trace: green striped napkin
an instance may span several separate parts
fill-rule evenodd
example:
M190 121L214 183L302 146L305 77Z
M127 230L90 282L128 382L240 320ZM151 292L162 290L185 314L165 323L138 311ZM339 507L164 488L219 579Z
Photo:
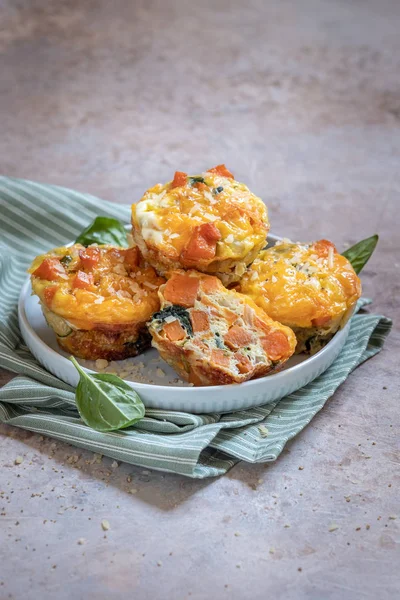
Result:
M105 202L92 196L64 188L0 176L0 366L19 374L0 390L0 421L46 435L132 464L198 478L222 475L240 460L253 463L276 460L286 443L305 427L354 368L380 351L391 328L391 320L380 315L358 314L353 317L348 340L340 356L326 372L307 386L277 402L249 410L226 414L197 415L179 412L148 409L144 419L132 428L110 433L99 433L87 427L81 420L75 406L74 390L40 366L25 346L19 332L17 314L17 299L29 264L33 256L74 239L81 230L99 214L115 217L128 223L131 208ZM371 302L364 299L359 302L359 308Z

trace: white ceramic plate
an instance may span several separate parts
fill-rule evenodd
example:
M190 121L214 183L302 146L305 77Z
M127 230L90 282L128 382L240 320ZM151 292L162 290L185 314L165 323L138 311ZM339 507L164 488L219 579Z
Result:
M292 357L279 373L236 385L214 386L194 388L177 379L176 373L162 360L154 348L137 357L111 364L106 371L118 370L127 382L138 392L146 406L154 408L201 413L226 412L245 409L275 401L293 392L307 384L325 371L338 356L346 341L350 326L349 322L321 351L311 357L302 354ZM72 386L76 386L79 377L75 368L68 359L68 355L59 348L55 335L44 319L37 297L31 295L31 285L28 277L20 293L19 306L19 321L21 332L27 346L39 362L50 372ZM95 363L91 361L79 361L90 372L96 372ZM277 241L278 237L269 235L269 243ZM152 383L143 383L144 378Z

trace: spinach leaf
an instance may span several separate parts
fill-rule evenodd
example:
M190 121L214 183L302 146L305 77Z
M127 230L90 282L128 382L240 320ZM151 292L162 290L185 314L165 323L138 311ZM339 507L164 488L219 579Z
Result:
M222 349L226 349L225 345L221 339L220 334L217 332L216 332L214 337L217 348Z
M122 247L128 247L127 235L126 231L121 222L113 218L104 216L100 216L95 218L93 222L79 235L75 242L87 246L94 244L109 244Z
M72 256L67 254L60 259L60 263L63 264L64 267L68 266L72 261L73 260Z
M221 186L216 187L218 188L213 188L213 190L212 190L215 195L220 193L222 192L224 188Z
M139 396L126 382L114 375L102 373L94 375L85 372L73 357L69 358L80 374L80 380L76 389L75 399L79 413L85 424L97 431L103 432L112 431L128 427L142 419L145 414L145 408Z
M368 261L372 254L378 242L379 236L376 234L359 242L352 246L341 254L346 257L352 265L357 275L362 269Z
M189 181L192 186L196 183L205 183L205 181L203 177L201 176L189 176Z
M188 311L183 307L179 305L171 305L158 312L153 315L153 320L164 321L168 316L172 316L177 318L180 322L187 332L189 336L193 336L193 330Z

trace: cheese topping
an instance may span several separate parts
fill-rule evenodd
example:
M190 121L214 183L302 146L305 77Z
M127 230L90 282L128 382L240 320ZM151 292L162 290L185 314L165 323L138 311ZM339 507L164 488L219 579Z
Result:
M269 228L267 209L261 199L250 192L246 185L218 172L208 171L192 177L180 172L179 185L175 185L175 180L164 185L158 184L146 192L140 201L132 206L133 237L142 251L160 271L181 266L185 268L194 267L206 272L233 272L237 262L242 262L245 267L252 261L259 250L264 246ZM204 241L198 241L196 237L200 226L209 223L214 225L218 234L218 239L210 240L205 236ZM187 248L190 247L191 258L187 258ZM207 246L211 248L210 252L204 250Z
M147 321L153 312L159 309L158 288L165 280L157 275L154 269L145 264L136 247L126 249L107 246L99 246L93 245L88 248L76 244L70 247L57 248L46 254L36 257L29 270L32 275L32 286L34 293L38 295L43 305L53 313L66 320L75 328L88 330L101 326L113 326Z
M239 291L248 295L274 319L294 328L329 327L332 322L340 325L340 318L344 319L362 293L360 281L347 259L338 253L331 242L323 240L310 244L293 243L288 241L280 240L275 246L262 251L243 277L238 287Z

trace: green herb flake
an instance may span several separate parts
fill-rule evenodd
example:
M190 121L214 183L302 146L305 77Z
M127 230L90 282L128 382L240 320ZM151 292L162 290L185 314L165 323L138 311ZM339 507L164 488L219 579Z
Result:
M79 235L75 242L87 247L92 244L108 244L121 247L128 247L127 233L122 223L116 219L104 216L100 216L95 218L93 222Z
M352 246L342 253L349 261L353 267L354 270L358 275L368 261L374 251L380 237L376 234L359 242Z
M215 341L216 347L220 349L225 349L226 351L226 348L221 338L219 333L215 333Z
M85 424L97 431L104 432L118 430L131 426L143 418L145 414L145 408L143 403L136 391L120 378L114 375L103 373L92 375L83 370L74 357L69 358L80 374L80 378L75 395L76 404L80 415Z
M216 187L218 188L213 188L213 190L212 191L214 195L218 194L222 192L224 188L221 186Z
M189 176L189 182L191 186L193 186L197 183L205 183L205 181L203 177L201 176Z
M60 259L60 263L64 266L66 267L71 263L73 259L71 255L65 255Z

